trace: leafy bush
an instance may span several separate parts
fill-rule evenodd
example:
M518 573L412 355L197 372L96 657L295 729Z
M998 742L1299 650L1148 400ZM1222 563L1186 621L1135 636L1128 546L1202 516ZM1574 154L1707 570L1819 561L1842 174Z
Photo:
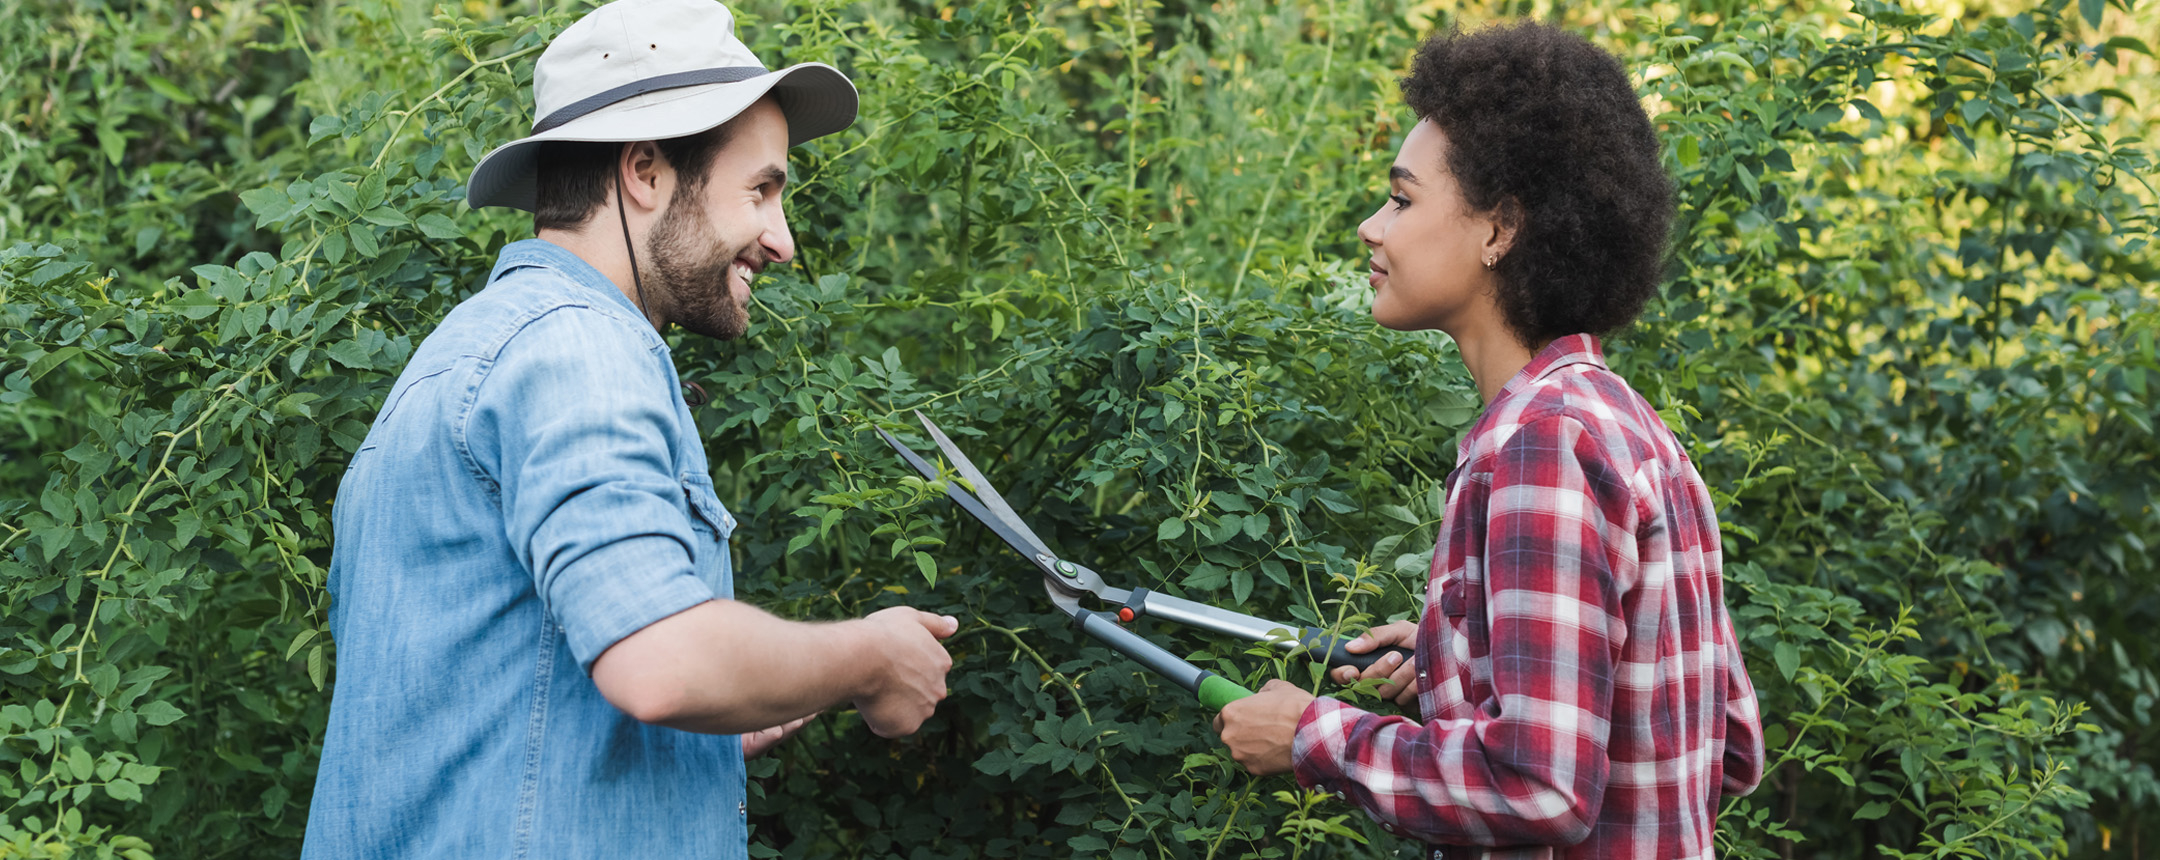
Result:
M866 106L856 129L796 151L791 201L801 264L760 284L749 338L678 344L683 373L719 397L700 412L720 490L738 512L743 597L796 618L847 617L902 601L960 616L952 697L920 736L890 743L833 714L752 768L757 856L1383 856L1411 850L1330 798L1235 770L1195 704L1060 624L1025 567L898 466L871 428L908 432L918 407L955 433L1049 541L1116 579L1310 623L1351 628L1418 612L1442 479L1478 401L1444 337L1379 332L1367 320L1354 236L1405 123L1392 86L1419 35L1456 13L1397 3L889 3L749 3L743 31L768 60L833 62L854 73ZM1774 770L1763 790L1725 805L1719 848L1732 856L2107 856L2155 817L2152 650L2156 463L2152 166L2138 139L2152 123L2151 6L1975 10L1949 21L1866 0L1777 10L1611 3L1562 15L1631 62L1669 145L1682 208L1667 294L1608 353L1685 439L1723 505L1731 599L1770 724ZM336 478L409 351L528 226L520 217L465 209L459 185L480 153L526 129L531 58L577 12L366 2L309 7L8 7L1 43L0 231L0 423L0 543L0 856L290 856L299 839L335 669L322 588ZM1146 631L1230 675L1320 683L1311 669L1174 629ZM1463 11L1464 24L1534 10L1517 4Z

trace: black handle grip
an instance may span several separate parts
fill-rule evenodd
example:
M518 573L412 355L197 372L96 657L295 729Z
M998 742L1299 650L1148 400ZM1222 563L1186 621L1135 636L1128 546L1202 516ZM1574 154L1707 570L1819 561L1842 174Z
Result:
M1333 667L1350 665L1362 671L1369 668L1383 657L1391 653L1399 654L1405 664L1410 663L1414 652L1410 649L1397 646L1388 646L1363 654L1355 654L1347 651L1345 647L1350 639L1346 637L1333 637L1318 628L1307 627L1301 642L1310 658L1317 662L1324 662Z

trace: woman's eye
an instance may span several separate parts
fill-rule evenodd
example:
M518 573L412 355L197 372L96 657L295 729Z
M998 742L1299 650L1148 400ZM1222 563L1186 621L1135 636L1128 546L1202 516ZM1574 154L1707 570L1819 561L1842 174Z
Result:
M1394 202L1398 210L1407 208L1410 204L1410 200L1406 196L1398 194L1391 194L1388 199Z

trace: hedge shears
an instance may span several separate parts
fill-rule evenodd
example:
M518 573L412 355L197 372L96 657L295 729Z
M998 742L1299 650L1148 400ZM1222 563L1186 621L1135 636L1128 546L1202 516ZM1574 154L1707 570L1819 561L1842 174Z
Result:
M1280 623L1141 588L1128 589L1109 586L1094 570L1057 556L1019 517L984 476L936 425L920 412L915 413L961 481L944 480L945 492L956 504L1040 570L1051 601L1084 632L1197 696L1199 702L1213 711L1253 693L1240 684L1190 663L1121 626L1143 617L1155 617L1247 640L1270 643L1288 652L1304 653L1316 661L1367 668L1388 652L1398 652L1407 662L1409 650L1391 647L1360 655L1345 650L1346 639L1317 628ZM915 471L934 483L942 479L939 469L880 427L879 433ZM1080 601L1090 597L1118 605L1114 612L1085 609Z

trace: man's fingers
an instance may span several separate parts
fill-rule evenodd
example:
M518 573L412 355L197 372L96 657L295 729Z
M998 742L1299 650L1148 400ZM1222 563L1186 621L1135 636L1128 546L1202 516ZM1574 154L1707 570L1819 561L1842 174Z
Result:
M954 617L917 610L919 615L919 620L927 630L939 639L946 639L958 631L958 622Z
M1378 644L1367 634L1362 634L1346 642L1343 649L1354 654L1360 654L1370 652Z

